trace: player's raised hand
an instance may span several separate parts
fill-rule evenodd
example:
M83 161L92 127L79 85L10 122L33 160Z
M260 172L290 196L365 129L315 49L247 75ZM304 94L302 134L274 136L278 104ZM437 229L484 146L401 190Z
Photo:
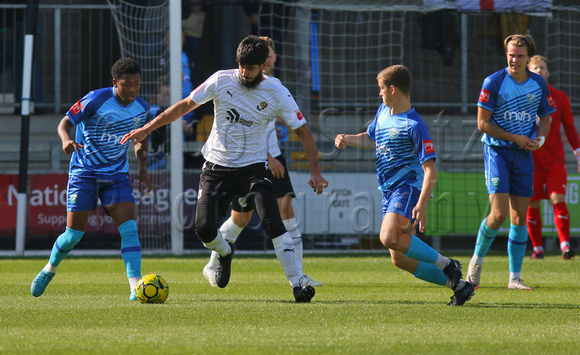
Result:
M85 148L84 147L84 146L72 140L67 140L69 141L63 142L63 150L67 155L72 154L75 150L79 153L81 153L81 149Z
M132 139L134 139L133 145L135 145L140 142L144 140L147 136L147 132L144 129L140 128L141 129L136 129L124 135L120 142L121 144L125 144Z
M313 175L309 181L309 185L313 188L313 191L317 193L317 195L321 194L323 192L324 188L328 187L329 184L327 180L325 179L320 175Z

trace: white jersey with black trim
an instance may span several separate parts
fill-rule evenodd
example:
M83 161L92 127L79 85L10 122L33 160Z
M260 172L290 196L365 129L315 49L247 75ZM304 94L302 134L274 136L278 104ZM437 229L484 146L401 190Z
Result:
M238 69L217 71L189 95L196 104L202 104L214 100L214 120L210 134L202 149L202 154L206 160L226 167L242 167L261 162L265 162L267 158L268 144L265 133L266 128L271 117L279 116L286 122L291 129L296 129L307 123L290 92L277 80L267 77L255 88L248 88L242 83L242 79Z

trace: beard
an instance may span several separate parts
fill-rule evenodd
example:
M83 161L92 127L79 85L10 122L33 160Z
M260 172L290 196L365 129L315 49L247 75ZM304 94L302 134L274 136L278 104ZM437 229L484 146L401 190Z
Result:
M246 81L240 74L240 78L241 82L246 88L251 89L255 88L256 87L260 84L260 82L264 80L264 78L262 74L259 75L251 81Z

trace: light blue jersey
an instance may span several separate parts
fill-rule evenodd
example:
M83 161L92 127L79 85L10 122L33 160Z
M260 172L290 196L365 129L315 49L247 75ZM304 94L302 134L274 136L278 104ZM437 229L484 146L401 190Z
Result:
M478 102L478 106L492 112L491 122L508 132L513 134L524 135L532 139L536 138L537 128L536 117L544 117L556 111L555 106L544 79L540 75L530 72L530 78L523 83L519 83L509 74L508 69L505 68L487 77L484 81ZM486 145L521 149L516 143L495 138L484 133L481 141Z
M376 149L376 166L379 183L379 190L384 191L391 190L403 185L413 186L421 189L424 175L422 164L427 160L436 158L434 145L425 124L414 108L406 112L391 116L390 108L383 104L379 108L374 120L367 128L367 133L370 138L375 141Z
M80 176L84 175L120 173L128 173L129 166L127 158L127 152L131 142L122 145L119 143L124 135L134 129L139 128L149 121L149 105L139 96L130 104L126 107L119 103L114 94L115 88L111 87L92 91L75 104L67 113L70 120L76 127L76 134L75 141L84 146L80 153L74 152L70 161L69 175L75 175Z

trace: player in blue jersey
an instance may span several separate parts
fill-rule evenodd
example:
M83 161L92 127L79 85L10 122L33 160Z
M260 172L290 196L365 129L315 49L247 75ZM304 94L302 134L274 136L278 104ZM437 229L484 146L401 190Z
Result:
M528 238L526 224L527 211L533 191L533 178L534 166L531 152L539 149L544 142L549 130L551 120L550 115L556 110L545 81L539 74L529 72L527 65L536 48L533 39L526 35L510 35L504 41L508 67L485 78L478 102L478 129L483 132L485 177L491 208L489 215L481 222L473 256L469 265L467 280L477 288L480 283L481 270L484 257L509 213L511 223L508 239L509 271L508 289L532 290L522 282L520 275Z
M131 292L130 300L136 300L135 288L141 276L141 251L136 222L137 210L130 179L128 174L129 166L127 159L128 143L120 144L122 137L131 130L141 127L149 120L149 105L138 96L141 84L140 77L141 68L137 62L128 58L121 58L112 67L113 86L92 91L71 107L58 126L58 134L61 139L64 152L73 155L70 162L67 192L67 224L66 231L58 237L53 246L49 261L32 282L31 291L33 296L38 297L43 294L48 284L56 274L59 265L83 236L91 211L97 208L98 199L117 226L121 237L121 253L125 264ZM147 192L151 191L151 184L147 174L147 139L135 146L135 154L140 165L138 180L147 185ZM72 127L76 127L76 134L74 140L68 135Z
M415 236L417 230L424 232L427 219L427 205L435 186L437 178L435 148L424 122L411 105L410 98L411 76L407 68L401 65L394 65L383 70L378 74L377 79L383 103L379 108L373 122L368 126L367 131L356 135L338 134L335 140L335 146L340 149L351 147L376 150L376 165L379 188L383 195L383 220L380 231L380 240L389 250L394 265L425 281L451 288L455 292L448 305L453 306L461 306L474 295L474 287L469 283L462 280L461 264L456 260L446 258Z

